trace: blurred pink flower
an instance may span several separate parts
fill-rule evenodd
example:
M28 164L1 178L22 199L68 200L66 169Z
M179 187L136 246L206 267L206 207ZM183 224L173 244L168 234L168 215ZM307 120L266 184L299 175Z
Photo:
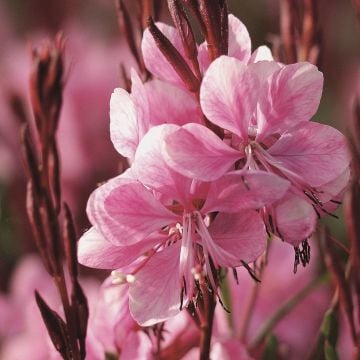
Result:
M264 324L283 304L308 285L318 276L318 254L315 247L313 247L311 264L305 269L301 268L297 274L293 275L293 253L291 249L279 240L273 240L269 250L268 261L261 277L261 284L255 284L245 271L238 269L238 285L232 275L228 275L231 294L231 326L229 326L229 319L222 309L216 309L217 336L228 338L237 339L244 335L243 341L247 345L252 343L261 330ZM330 287L325 284L319 284L283 318L277 323L272 332L279 340L279 348L283 357L290 360L299 360L304 358L314 346L322 319L330 303L332 293ZM256 301L251 311L251 317L246 332L242 334L246 315L246 310L256 286L258 286Z

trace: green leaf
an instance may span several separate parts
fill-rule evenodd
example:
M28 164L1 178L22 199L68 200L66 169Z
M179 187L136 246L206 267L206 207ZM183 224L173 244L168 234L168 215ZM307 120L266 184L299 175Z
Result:
M321 327L321 332L324 336L325 339L334 347L336 346L338 335L338 323L336 315L333 310L329 310L325 313L324 318Z
M267 339L264 350L262 355L261 360L274 360L278 359L278 345L279 345L277 337L275 335L271 334Z
M335 347L331 345L327 340L324 345L324 348L325 360L338 360L338 356Z

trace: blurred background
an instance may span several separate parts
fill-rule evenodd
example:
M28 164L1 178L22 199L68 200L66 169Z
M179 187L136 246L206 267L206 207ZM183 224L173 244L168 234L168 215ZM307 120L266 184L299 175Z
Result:
M28 79L30 68L30 44L37 44L47 37L52 37L59 31L63 31L67 40L66 53L66 83L58 137L62 166L62 177L64 196L74 213L79 235L89 226L85 211L87 198L97 184L119 173L126 165L111 145L109 134L109 99L114 88L123 85L120 74L121 62L128 69L136 64L128 50L118 25L114 2L109 0L89 0L85 1L65 0L0 0L0 292L8 291L12 272L16 264L24 255L35 251L25 209L26 183L21 154L19 109L23 109L30 117L28 90ZM323 0L319 2L318 26L320 33L321 55L318 64L325 77L325 89L319 111L314 119L320 122L330 124L346 133L348 122L352 115L353 98L360 90L360 32L355 9L350 1ZM279 40L279 0L228 1L229 11L239 17L248 28L254 48L263 44L275 47ZM338 240L346 243L346 233L340 208L338 212L340 219L328 218L324 220ZM170 22L164 0L161 20ZM131 16L134 2L126 1Z

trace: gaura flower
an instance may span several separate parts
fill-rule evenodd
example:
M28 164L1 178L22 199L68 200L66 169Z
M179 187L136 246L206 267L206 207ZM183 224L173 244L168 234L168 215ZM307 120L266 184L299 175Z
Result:
M184 305L196 296L196 281L206 276L210 286L216 291L217 279L213 270L222 267L236 267L255 260L264 251L266 243L266 234L264 225L259 215L255 210L276 201L287 191L289 183L278 176L261 171L230 173L211 183L193 180L184 176L168 167L160 155L163 139L181 128L176 125L165 124L150 129L138 146L132 168L124 174L99 187L90 197L88 205L88 216L94 227L81 238L79 244L79 260L82 264L90 266L116 269L127 265L139 258L143 259L132 273L120 279L129 282L130 311L137 322L143 326L148 326L167 319L177 314Z
M116 150L122 155L128 158L132 161L139 143L143 137L151 127L169 122L174 124L181 125L185 124L190 121L202 123L202 116L199 104L196 101L190 94L182 89L168 83L158 80L151 80L143 84L136 72L133 69L131 73L132 87L130 95L126 90L119 88L115 89L111 97L110 104L110 133L111 139Z
M206 127L199 124L186 124L166 138L163 153L167 162L174 170L179 169L186 176L204 181L216 180L227 172L235 169L262 170L275 174L290 181L292 185L287 195L276 204L265 209L265 220L270 230L276 235L296 246L303 240L310 236L316 224L316 217L328 212L326 203L331 202L346 186L349 175L349 157L344 136L332 127L308 121L315 113L319 104L323 80L322 75L315 66L305 62L288 65L283 65L273 61L261 61L250 64L246 64L232 57L222 56L210 64L201 85L200 96L201 109L211 122L226 130L222 140Z

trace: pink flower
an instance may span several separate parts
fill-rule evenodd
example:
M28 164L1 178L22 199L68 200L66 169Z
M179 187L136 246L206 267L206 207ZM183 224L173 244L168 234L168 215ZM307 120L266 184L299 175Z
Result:
M296 246L311 235L316 222L316 214L321 215L327 213L326 204L338 195L346 186L349 175L349 157L344 136L332 127L308 121L316 111L320 100L322 85L322 75L315 66L308 63L299 63L286 66L272 61L261 61L247 65L236 59L223 55L212 63L205 74L200 91L200 104L205 115L212 123L226 130L223 141L207 128L198 124L187 124L177 131L169 135L165 140L164 155L169 165L174 169L179 169L187 176L204 181L211 181L219 178L232 169L264 170L278 175L290 181L292 185L289 194L277 204L265 210L265 218L269 228L273 233Z
M152 80L143 84L136 72L132 70L131 75L132 85L131 94L120 88L115 89L111 97L110 104L110 131L111 139L116 150L122 155L128 158L132 161L139 143L143 137L151 127L161 124L170 123L181 125L185 124L190 121L198 123L202 123L202 116L199 104L196 101L189 93L182 89L168 83L158 80Z
M183 176L169 168L161 157L161 150L163 139L178 130L180 126L164 124L153 128L144 136L137 149L132 169L98 188L90 197L88 205L88 215L95 229L90 230L79 241L79 261L84 265L116 269L127 265L146 253L146 256L135 271L131 272L129 293L130 301L130 310L135 320L142 326L148 326L176 315L184 304L195 296L195 280L205 274L216 292L216 280L211 269L210 260L215 267L236 267L255 260L265 249L266 231L259 215L255 210L275 201L285 193L289 183L274 175L259 171L248 173L231 173L211 183L192 180ZM212 222L211 219L216 212L218 214Z

